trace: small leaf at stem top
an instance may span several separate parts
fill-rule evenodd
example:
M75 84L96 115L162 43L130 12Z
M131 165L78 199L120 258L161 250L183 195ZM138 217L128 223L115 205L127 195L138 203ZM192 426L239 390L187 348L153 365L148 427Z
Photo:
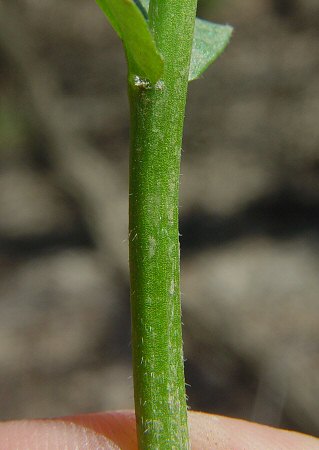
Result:
M129 70L132 74L137 75L141 78L145 78L153 82L158 81L163 71L163 60L156 47L153 37L146 20L139 8L133 0L96 0L98 4L123 42L128 60Z
M197 18L196 18L195 23L194 36L193 41L189 75L189 81L196 79L207 69L209 65L213 63L223 51L229 42L233 30L231 26L225 25L220 25ZM145 17L147 17L150 0L135 0L136 3Z
M148 15L148 13L150 0L134 0L136 4L137 4L144 14L145 11L146 15L147 17Z
M148 16L149 0L134 0L135 3L138 7L142 13L146 20L148 20Z

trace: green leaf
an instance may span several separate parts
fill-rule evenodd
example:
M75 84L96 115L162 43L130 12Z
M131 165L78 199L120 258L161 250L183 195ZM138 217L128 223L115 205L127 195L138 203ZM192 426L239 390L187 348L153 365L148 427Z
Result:
M123 42L126 52L130 72L142 78L146 78L152 82L158 81L163 71L163 60L156 47L153 37L146 20L141 11L133 0L96 0L98 4Z
M210 64L214 62L223 51L229 42L233 30L231 26L225 25L219 25L197 18L195 22L195 26L193 43L190 67L189 76L189 82L199 77L206 69Z

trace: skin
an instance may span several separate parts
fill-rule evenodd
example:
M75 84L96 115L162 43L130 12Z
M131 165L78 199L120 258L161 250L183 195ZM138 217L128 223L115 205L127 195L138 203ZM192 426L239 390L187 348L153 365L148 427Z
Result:
M135 419L133 411L117 411L104 413L74 416L52 419L17 421L5 422L0 425L0 450L109 450L113 449L130 450L137 450L137 445L135 431ZM281 430L240 420L190 411L189 416L192 450L319 450L319 439L298 433Z

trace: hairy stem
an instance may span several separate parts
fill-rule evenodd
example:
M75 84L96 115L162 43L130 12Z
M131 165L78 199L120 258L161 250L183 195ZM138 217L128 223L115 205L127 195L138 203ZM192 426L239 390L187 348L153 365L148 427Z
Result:
M180 269L178 219L178 202L181 146L189 67L197 0L150 0L149 21L158 48L164 59L164 71L162 79L154 85L137 77L131 70L129 74L129 92L131 111L130 197L130 221L129 225L133 360L135 399L139 449L174 449L183 450L189 448L182 343L180 295Z

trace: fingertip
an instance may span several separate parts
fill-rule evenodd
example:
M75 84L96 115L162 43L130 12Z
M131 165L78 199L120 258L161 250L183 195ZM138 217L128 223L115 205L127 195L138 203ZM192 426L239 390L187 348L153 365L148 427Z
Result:
M192 450L228 450L232 449L241 450L307 450L319 450L319 439L299 433L278 429L263 425L250 422L243 420L236 419L197 412L190 412L189 417L190 431L192 446Z
M72 423L89 429L98 434L105 436L109 439L121 449L126 450L136 450L137 446L136 427L134 411L128 410L124 410L120 411L113 411L102 413L97 413L73 416L66 417L62 418L65 423Z
M119 450L120 448L106 436L95 432L89 428L60 420L31 420L29 421L18 421L3 423L0 426L0 450L61 450L97 450Z
M54 419L10 422L0 424L0 450L65 450L117 450L137 450L137 444L135 422L135 416L133 411L116 411L111 412L73 416ZM277 429L241 420L197 412L189 412L190 433L192 450L293 450L319 450L319 440L313 437Z

